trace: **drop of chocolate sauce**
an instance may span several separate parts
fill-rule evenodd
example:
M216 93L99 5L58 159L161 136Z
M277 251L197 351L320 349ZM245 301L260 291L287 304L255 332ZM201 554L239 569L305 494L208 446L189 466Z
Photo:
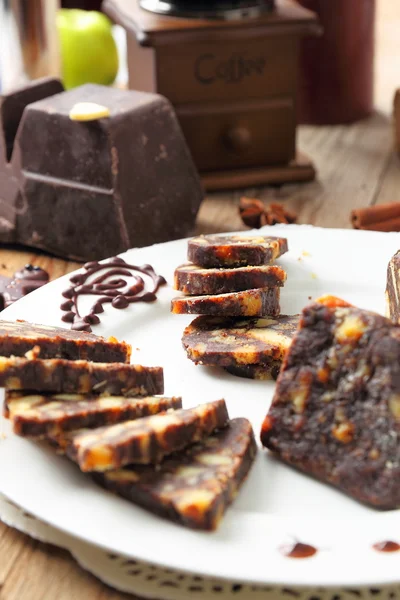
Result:
M292 558L302 559L311 557L315 555L318 551L315 547L311 545L298 542L294 542L293 544L281 547L280 550L283 555L287 557Z
M388 540L390 541L385 541L376 543L372 546L375 550L380 552L387 553L395 552L400 550L400 544L396 542L392 541Z

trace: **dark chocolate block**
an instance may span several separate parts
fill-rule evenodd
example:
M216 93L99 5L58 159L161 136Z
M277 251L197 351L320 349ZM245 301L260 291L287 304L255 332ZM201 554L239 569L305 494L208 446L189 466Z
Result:
M18 154L17 133L24 110L29 104L63 91L63 87L60 81L50 78L35 80L35 83L0 96L0 186L1 194L0 215L0 242L15 242L19 240L16 231L16 224L17 214L23 204L22 192L20 183L21 171L20 158Z
M8 322L0 320L0 357L18 356L22 357L33 349L36 357L41 359L58 358L73 360L86 360L96 362L124 362L129 363L131 354L131 346L124 342L119 342L111 336L108 340L93 334L44 325L31 324L25 321Z
M188 259L196 265L207 268L239 267L252 265L254 266L270 264L277 258L289 250L287 240L288 239L268 236L244 236L236 235L226 236L210 235L208 236L202 236L191 239L188 243Z
M164 394L163 371L161 367L146 367L139 365L130 365L123 363L96 363L84 361L70 361L62 359L28 359L16 357L0 357L0 387L4 387L10 390L36 390L40 392L89 393L130 396L140 396Z
M189 358L196 363L212 366L231 367L241 367L249 365L266 366L270 365L271 360L281 362L292 341L297 328L299 319L298 315L289 316L281 315L275 318L245 319L225 318L204 316L196 318L184 331L182 342Z
M251 289L270 287L283 286L287 276L285 271L277 266L261 266L255 267L251 266L231 269L205 269L191 263L179 266L175 271L174 278L174 288L188 295L198 295L221 294Z
M261 288L225 294L205 296L192 296L178 297L172 300L171 305L171 312L175 314L198 314L214 316L231 316L242 317L246 316L250 317L259 316L277 316L280 312L280 287L273 288Z
M145 417L171 409L179 409L182 405L181 398L150 397L128 398L121 396L111 396L88 394L42 394L31 392L14 392L6 390L5 401L5 414L11 419L14 432L20 436L35 437L55 437L64 432L80 428L93 428Z
M272 405L262 427L261 442L286 462L323 481L332 484L360 501L382 509L397 508L400 504L400 454L399 431L400 407L400 329L382 316L353 307L332 305L326 299L324 304L314 303L303 311L298 332L288 352L278 380Z
M391 259L388 265L387 271L386 300L386 314L394 323L400 324L400 251L398 251Z
M178 453L166 458L157 469L151 466L136 466L94 475L94 479L104 487L158 515L190 528L204 530L215 530L220 522L226 509L234 500L253 463L257 449L251 424L245 419L235 419L230 422L228 427Z
M233 365L225 367L225 370L231 374L239 377L256 380L267 381L276 380L279 374L282 365L282 361L276 360L271 360L270 362L263 365L258 365L254 364L248 365Z
M114 255L133 246L142 246L190 235L203 196L200 181L172 107L168 101L161 96L96 85L86 85L65 92L55 93L44 99L26 104L15 139L11 170L3 163L0 168L7 180L2 192L7 194L5 206L16 205L16 194L19 198L17 216L14 209L8 230L15 230L7 239L47 250L66 257L85 260L98 259ZM111 116L87 122L71 120L69 113L76 103L91 102L108 107ZM18 191L10 190L14 181ZM10 216L3 211L2 218Z
M65 449L67 455L78 464L82 471L104 471L118 468L130 464L156 464L162 461L164 457L182 449L209 436L214 430L224 428L230 421L224 399L189 409L183 409L122 423L115 425L87 431L72 432L59 442L60 446Z

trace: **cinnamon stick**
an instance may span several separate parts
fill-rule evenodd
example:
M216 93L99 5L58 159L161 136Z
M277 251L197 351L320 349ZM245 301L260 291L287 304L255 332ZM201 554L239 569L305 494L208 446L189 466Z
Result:
M353 210L351 213L351 221L354 229L381 231L384 232L396 231L400 231L400 202L394 202L376 206L372 206L360 209Z

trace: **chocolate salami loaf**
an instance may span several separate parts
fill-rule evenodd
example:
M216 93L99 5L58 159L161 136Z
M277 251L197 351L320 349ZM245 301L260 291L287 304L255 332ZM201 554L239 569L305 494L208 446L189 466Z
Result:
M204 438L211 434L216 429L221 429L227 425L229 418L224 400L220 400L215 402L201 405L195 408L178 410L102 428L68 434L65 440L58 441L69 457L77 463L82 471L104 471L114 469L130 464L155 464L160 462L164 457Z
M53 358L60 358L72 360L86 360L96 362L129 362L131 354L131 346L123 342L119 342L114 338L104 339L93 334L44 325L38 325L22 321L11 322L5 321L0 321L0 356L23 356L35 347L35 354L42 359Z
M277 316L280 312L280 287L266 288L248 290L226 294L203 296L191 296L179 297L172 300L171 305L171 311L175 314L200 314L214 316L233 316L240 317L247 316L251 317L258 316Z
M229 268L234 267L266 265L271 263L284 253L288 251L288 244L286 239L282 238L267 236L244 236L238 235L224 236L211 235L192 238L188 243L188 260L201 267L210 268Z
M254 365L269 368L272 361L281 362L292 340L298 326L299 316L281 315L275 318L241 319L203 316L195 319L184 331L182 342L189 358L196 363L213 366L240 368L250 365Z
M400 329L382 316L325 299L323 303L313 303L304 310L300 322L300 329L292 342L279 377L273 402L262 426L261 442L286 462L323 481L332 484L360 501L382 509L392 509L400 505Z
M0 387L4 387L10 390L36 390L40 392L89 393L130 396L158 395L163 393L163 371L161 367L146 367L139 365L130 365L122 363L94 363L86 361L70 361L62 359L26 359L18 357L0 357Z
M217 269L213 268L207 269L189 263L180 266L175 270L174 279L174 288L188 295L205 295L222 294L250 289L283 286L287 276L285 271L277 266L262 266L254 267L250 266L235 268Z
M387 272L386 299L386 315L394 322L400 325L400 251L398 251L391 259L388 265Z
M235 498L253 463L257 449L251 425L246 419L235 419L230 422L228 427L178 453L166 458L157 469L150 466L136 466L94 475L95 480L106 488L158 515L190 528L205 530L213 530L217 528L227 507Z
M128 420L138 419L171 409L180 409L182 405L181 398L151 397L129 398L121 396L100 396L92 394L37 394L26 392L16 392L6 391L5 400L5 412L12 422L14 432L20 436L33 437L55 437L64 432L82 428L96 428L117 423Z

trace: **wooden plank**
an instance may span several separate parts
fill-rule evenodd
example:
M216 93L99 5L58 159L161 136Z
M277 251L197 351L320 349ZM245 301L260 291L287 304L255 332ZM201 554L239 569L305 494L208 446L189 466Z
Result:
M33 541L29 537L14 530L8 529L14 540L14 546L19 549L18 556L13 555L13 560L8 560L8 566L13 565L8 570L7 578L2 582L0 579L0 600L76 600L86 598L92 600L121 600L134 599L134 596L119 593L106 586L94 577L75 564L68 552L52 546Z

